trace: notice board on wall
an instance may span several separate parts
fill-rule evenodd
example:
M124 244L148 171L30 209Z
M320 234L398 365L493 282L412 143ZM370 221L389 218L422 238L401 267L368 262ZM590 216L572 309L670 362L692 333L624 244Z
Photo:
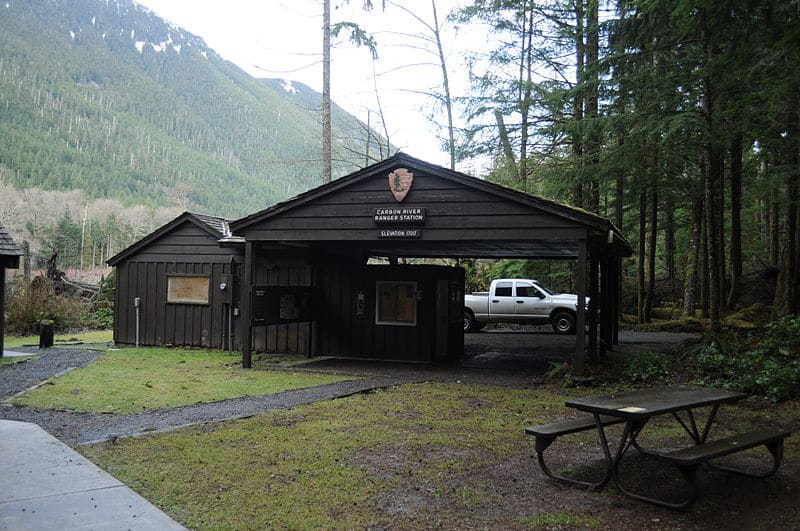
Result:
M210 280L209 276L175 275L169 275L167 278L167 303L192 304L209 304L209 292Z
M251 305L251 322L253 326L259 326L313 321L315 313L315 291L313 287L254 286L252 290Z

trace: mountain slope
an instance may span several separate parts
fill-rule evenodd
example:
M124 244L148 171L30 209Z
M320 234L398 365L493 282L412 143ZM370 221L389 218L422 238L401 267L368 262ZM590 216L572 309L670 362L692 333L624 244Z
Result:
M230 217L240 216L319 184L321 175L319 118L317 110L308 103L320 101L319 95L298 82L286 87L280 80L256 80L209 49L202 39L172 25L128 0L8 0L0 5L0 178L19 188L37 187L54 190L83 189L90 198L108 197L150 205L175 205ZM341 175L365 164L366 128L356 119L338 108L334 114L335 174Z

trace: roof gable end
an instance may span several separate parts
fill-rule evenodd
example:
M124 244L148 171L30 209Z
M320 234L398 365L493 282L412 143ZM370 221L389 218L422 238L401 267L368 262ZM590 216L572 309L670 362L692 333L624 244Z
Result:
M335 194L364 181L379 176L388 175L391 170L401 167L408 169L415 173L426 174L454 182L464 187L474 189L513 202L596 229L604 230L613 229L613 225L605 219L589 212L503 186L420 160L403 153L399 153L389 158L336 180L300 194L292 198L230 223L232 233L238 233L252 226L307 204Z
M196 227L216 239L220 239L229 235L228 223L225 219L220 217L197 214L189 212L184 212L173 220L165 224L130 246L107 260L108 265L115 266L120 262L136 254L187 223Z

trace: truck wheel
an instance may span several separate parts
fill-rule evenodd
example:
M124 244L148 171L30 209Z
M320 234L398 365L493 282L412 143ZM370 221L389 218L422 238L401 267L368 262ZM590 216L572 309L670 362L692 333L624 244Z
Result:
M551 319L551 324L554 331L558 334L574 334L576 327L576 318L571 312L565 311L560 311L553 315Z
M475 320L472 312L468 310L464 310L463 329L465 333L471 332L477 329Z

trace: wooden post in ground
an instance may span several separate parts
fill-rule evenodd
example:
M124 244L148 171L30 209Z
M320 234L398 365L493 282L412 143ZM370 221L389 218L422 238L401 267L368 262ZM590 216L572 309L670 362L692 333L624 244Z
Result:
M578 242L578 259L576 275L577 300L576 317L576 349L573 358L573 368L576 376L580 377L584 377L584 369L586 338L585 334L586 314L585 310L586 292L587 245L587 239L580 239Z
M4 353L4 332L5 298L5 275L6 270L5 266L0 265L0 358L2 358Z
M252 326L251 322L252 308L251 309L252 295L253 263L254 262L253 249L253 244L250 240L245 243L244 272L244 280L242 288L242 299L241 303L242 307L241 328L242 360L242 364L243 368L252 368Z

